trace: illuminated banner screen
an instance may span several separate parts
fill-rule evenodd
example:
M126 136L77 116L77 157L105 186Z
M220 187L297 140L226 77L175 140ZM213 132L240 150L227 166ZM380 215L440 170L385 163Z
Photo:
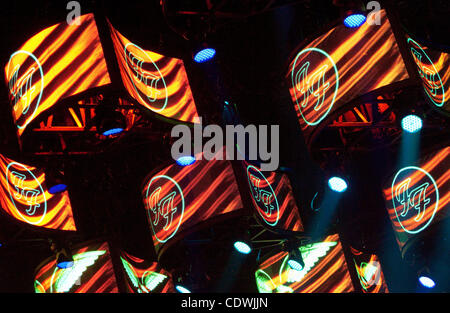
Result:
M9 215L18 220L32 225L51 229L76 231L76 229L69 197L67 190L56 194L49 194L45 181L45 175L43 170L14 161L0 154L0 206Z
M23 133L28 124L32 122L39 114L53 106L61 99L80 93L88 89L111 83L93 14L80 15L80 25L63 22L47 28L32 37L16 51L12 54L5 68L5 77L13 110L13 116L19 135Z
M149 223L152 229L153 240L157 251L159 251L160 246L181 232L215 216L231 212L243 208L242 202L232 167L230 162L225 160L198 160L189 166L181 166L175 163L156 173L147 179L143 191L143 196Z
M450 178L450 147L447 147L421 160L418 166L409 166L399 169L386 185L383 191L389 216L394 228L400 248L404 246L408 240L426 229L431 225L441 220L449 215L450 187L449 176Z
M131 42L123 36L109 24L112 38L116 55L119 65L121 76L125 87L129 94L137 101L146 108L163 116L170 118L188 122L194 122L194 118L198 116L184 64L182 60L165 56L142 48Z
M307 141L311 139L312 134L318 125L334 112L353 99L374 90L409 78L407 71L396 42L388 19L384 10L380 11L381 25L372 26L367 23L356 29L346 27L342 25L335 27L303 47L294 57L290 65L286 78L290 87L290 92L301 127Z
M255 274L256 282L259 292L264 293L342 293L355 291L354 289L345 259L345 258L338 234L329 236L322 242L318 242L302 246L298 248L302 255L305 265L301 271L294 270L290 268L287 262L289 257L288 252L280 252L266 259L259 267Z
M379 260L377 256L373 254L367 254L350 247L355 268L363 293L388 293L388 290L381 267Z
M450 54L430 49L420 44L411 37L407 36L407 42L410 53L417 67L418 72L421 79L424 90L431 102L437 107L450 113L450 104L449 100L450 94Z
M287 175L279 172L261 172L259 168L243 161L243 165L246 167L247 181L253 204L256 214L263 222L267 226L287 231L300 232L304 230L297 205L295 200L290 182Z
M63 269L58 268L54 257L50 259L38 268L34 283L35 293L117 293L118 289L112 262L107 242L99 244L92 244L76 250L72 251L74 262L73 266Z
M127 292L132 293L171 293L175 292L173 282L169 273L161 268L158 263L155 262L148 264L142 259L132 256L126 253L122 253L121 260L124 271L126 275L126 282Z

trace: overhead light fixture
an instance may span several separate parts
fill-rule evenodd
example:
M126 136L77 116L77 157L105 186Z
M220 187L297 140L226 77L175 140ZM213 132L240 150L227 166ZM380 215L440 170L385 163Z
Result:
M115 110L118 100L110 97L102 99L95 109L95 121L97 129L97 132L107 137L111 137L117 135L121 133L125 130L127 125L126 120L124 116L121 112Z
M347 28L358 28L363 25L366 21L366 15L361 12L350 10L346 12L343 22L344 24Z
M194 50L193 57L194 61L197 63L204 63L214 58L216 51L214 48L210 47L205 43L202 43L198 48Z
M181 166L185 166L192 165L196 160L194 156L182 156L176 160L176 163Z
M431 289L435 287L436 285L435 281L434 281L428 268L426 267L425 267L419 272L418 279L421 285L427 288Z
M249 254L252 250L250 244L243 241L236 241L234 244L234 248L240 253L245 254Z
M191 291L185 287L181 285L176 285L175 288L179 293L191 293Z
M343 192L348 188L348 184L347 183L343 178L335 176L332 176L328 181L328 185L330 189L336 192L340 192L339 193Z
M414 114L409 114L402 118L401 123L401 125L403 130L409 133L415 133L421 130L422 126L423 126L422 119L418 116Z
M57 252L56 260L56 264L58 268L63 269L69 268L73 266L74 265L74 261L71 253L69 249L63 248Z
M290 268L297 271L301 271L304 267L305 266L300 250L297 248L293 248L289 253L289 255L288 264Z
M65 182L64 174L61 172L55 169L46 169L45 172L45 182L47 186L49 194L55 194L60 193L66 191L68 187L66 183Z

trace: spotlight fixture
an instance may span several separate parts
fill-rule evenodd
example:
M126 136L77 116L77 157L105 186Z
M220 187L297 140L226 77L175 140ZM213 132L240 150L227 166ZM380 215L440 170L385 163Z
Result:
M113 98L105 98L98 104L95 110L95 121L98 133L102 134L103 136L110 137L118 134L124 131L126 127L126 120L122 113L115 110L117 99Z
M357 28L361 26L365 23L366 19L366 17L362 12L350 10L346 12L343 22L346 27L349 28Z
M297 271L301 271L304 267L305 266L300 250L297 248L293 248L289 253L289 255L288 264L290 268Z
M52 194L56 194L62 192L66 190L68 186L66 185L63 173L57 170L53 169L47 169L45 172L45 182L48 188L49 193Z
M407 132L410 133L415 133L421 130L422 126L423 126L422 119L418 116L413 114L409 114L402 118L401 123L402 129Z
M427 288L431 289L435 287L436 285L435 281L434 281L428 268L424 268L419 272L418 279L421 285Z
M63 248L57 252L56 261L57 267L61 269L69 268L73 266L74 264L73 258L71 253L70 250L66 249L67 248Z
M348 185L346 181L342 178L336 176L332 176L328 181L328 185L330 189L336 192L340 192L339 193L343 192L347 189Z
M333 5L334 5L340 8L341 17L344 25L348 28L357 28L361 26L366 22L365 5L363 1L357 0L333 0Z
M202 43L198 48L194 50L193 58L196 63L203 63L208 61L214 58L216 51L214 48L209 47L206 43Z
M187 166L192 164L195 163L196 160L194 156L182 156L176 160L176 163L181 166Z
M249 254L252 250L250 244L247 243L243 241L236 241L234 244L234 248L240 253L245 254Z
M181 285L176 285L175 288L179 293L191 293L191 291L185 287Z

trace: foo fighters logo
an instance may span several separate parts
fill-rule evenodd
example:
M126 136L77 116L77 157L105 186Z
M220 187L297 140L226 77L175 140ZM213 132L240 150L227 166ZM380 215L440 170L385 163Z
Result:
M439 195L438 188L435 181L431 175L420 167L409 166L402 169L396 174L392 183L391 192L393 206L398 222L405 232L413 234L418 233L427 227L431 223L438 208L439 200Z
M20 163L12 162L7 167L6 175L8 190L12 203L23 220L31 224L39 224L44 219L47 209L47 204L44 190L35 175L26 167ZM39 203L39 197L43 197L44 201ZM41 217L37 219L37 221L35 217Z
M23 50L19 50L12 54L6 68L6 76L9 86L9 91L12 102L14 118L19 129L25 128L28 123L33 119L37 112L43 92L44 86L44 77L42 68L37 58L30 52Z
M253 199L257 206L257 210L265 222L271 226L275 226L279 219L279 207L276 195L270 184L263 174L255 167L250 165L247 168L247 176L249 185Z
M175 235L179 228L182 222L185 206L183 193L180 187L176 181L170 177L164 175L160 175L152 178L148 186L146 193L146 202L149 220L155 237L159 242L164 243Z
M159 112L165 109L168 101L168 93L166 84L163 76L158 67L149 54L138 46L132 43L128 43L125 47L125 57L131 80L135 90L136 94L143 104L146 104L152 111Z
M339 86L339 77L337 68L332 58L325 51L315 48L307 48L298 53L292 65L291 74L292 85L297 107L303 119L308 125L313 126L321 122L328 114L332 108L336 98Z
M443 106L445 99L445 92L444 85L437 69L434 64L426 53L420 45L409 37L408 42L410 46L410 51L417 66L419 74L423 82L425 91L431 100L435 105L439 107Z

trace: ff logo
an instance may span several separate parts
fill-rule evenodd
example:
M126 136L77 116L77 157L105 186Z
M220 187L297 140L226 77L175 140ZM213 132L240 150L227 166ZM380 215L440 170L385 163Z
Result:
M270 184L263 174L255 167L250 164L247 168L247 175L249 186L251 191L252 197L257 207L258 212L266 223L271 226L275 226L279 219L279 207L276 195Z
M37 58L30 52L23 50L19 50L12 54L6 68L6 77L8 82L10 95L12 102L14 118L19 129L25 128L26 126L35 116L42 97L44 85L44 77L42 68Z
M423 82L425 91L432 102L438 107L442 107L445 101L445 91L443 83L440 77L439 73L434 64L426 53L420 45L416 42L410 38L408 38L408 43L410 46L410 51L417 66L419 74Z
M134 87L136 94L143 103L150 107L150 109L156 112L159 112L165 109L168 101L168 93L166 84L163 76L158 67L148 53L146 52L138 46L132 43L129 43L125 45L124 53L125 51L125 58L128 70L129 70L130 78Z
M410 166L402 169L396 174L392 183L391 192L393 206L398 222L405 232L412 234L418 233L427 227L431 223L438 208L439 200L439 195L438 188L435 181L431 175L423 169L414 166Z
M12 203L23 220L33 225L41 223L46 214L47 208L45 193L39 181L33 173L26 167L20 163L12 162L7 167L6 175L8 190ZM44 199L43 203L39 203L38 199L41 195ZM40 217L37 221L36 217Z
M176 181L170 177L164 175L160 175L152 178L146 191L146 202L149 220L155 237L159 242L164 243L175 235L179 228L182 222L185 206L183 193L180 187Z
M303 119L308 125L313 126L319 124L328 114L332 108L336 98L339 86L339 77L337 68L332 58L325 51L315 48L307 48L298 53L293 63L291 71L291 76L293 91L297 107Z

